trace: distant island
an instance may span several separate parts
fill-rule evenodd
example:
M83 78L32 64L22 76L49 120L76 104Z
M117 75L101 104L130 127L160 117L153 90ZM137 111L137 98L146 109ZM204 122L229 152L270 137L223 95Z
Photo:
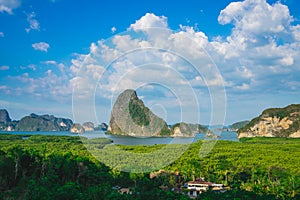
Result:
M88 131L100 130L107 131L107 124L103 123L95 128L93 122L86 122L82 124L77 123L73 123L72 119L56 117L52 115L47 114L43 115L39 115L32 113L28 116L23 117L19 120L12 120L9 115L8 111L5 109L0 109L0 130L5 131L26 131L30 132L43 131L69 131L72 133L82 133Z
M190 124L183 122L178 123L169 128L166 122L161 118L156 115L148 108L144 105L143 101L138 98L136 91L129 89L119 95L113 107L111 114L110 121L107 133L112 134L118 135L137 136L143 136L147 137L154 136L163 137L161 136L174 137L194 137L196 133L208 133L210 132L206 126L198 124Z

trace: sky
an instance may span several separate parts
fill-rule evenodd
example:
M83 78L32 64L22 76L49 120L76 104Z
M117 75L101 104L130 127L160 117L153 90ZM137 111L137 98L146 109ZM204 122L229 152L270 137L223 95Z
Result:
M264 109L272 107L284 107L293 103L299 103L300 98L300 8L298 0L250 0L238 1L216 0L154 1L144 0L135 1L63 0L0 0L0 107L8 110L12 119L17 120L30 113L45 114L71 118L75 122L91 121L95 123L109 122L111 109L118 95L126 89L135 89L138 95L153 112L165 119L170 124L181 121L205 124L230 124L238 121L249 120L259 115Z

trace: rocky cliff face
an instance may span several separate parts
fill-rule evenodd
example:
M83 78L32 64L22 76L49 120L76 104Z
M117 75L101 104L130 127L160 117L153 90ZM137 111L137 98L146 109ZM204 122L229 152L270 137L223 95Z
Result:
M72 120L63 118L59 118L55 117L52 115L37 115L32 113L28 116L24 117L16 124L15 129L17 131L66 131L70 130L72 124L73 124Z
M94 124L91 122L84 122L82 125L82 126L84 129L84 130L88 132L89 131L94 131Z
M202 125L198 124L190 124L182 122L180 123L178 123L172 126L171 132L171 136L178 137L194 137L196 133L207 133L209 132L208 128Z
M79 123L76 123L72 124L70 131L71 133L80 134L85 132L85 130L83 126L82 127Z
M284 108L273 108L265 110L259 117L252 119L245 127L238 129L238 138L249 137L285 137L300 138L300 104L294 104L288 106Z
M9 116L9 114L6 109L0 109L0 123L6 124L7 123L11 122L11 120Z
M108 132L115 134L135 136L146 136L144 137L154 136L169 135L170 131L165 121L157 116L151 112L137 96L136 92L133 90L126 90L119 95L113 107L111 114L110 123L109 122Z

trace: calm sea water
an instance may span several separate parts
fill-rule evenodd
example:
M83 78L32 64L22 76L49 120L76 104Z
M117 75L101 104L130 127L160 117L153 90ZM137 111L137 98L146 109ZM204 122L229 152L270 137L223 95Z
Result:
M164 137L133 137L125 136L107 135L102 131L94 131L92 132L87 132L79 135L90 139L95 138L107 138L113 140L114 145L115 144L132 145L144 145L165 144L172 144L170 143L178 144L182 144L191 143L196 141L205 139L205 134L198 134L193 138L184 138L176 137L178 138ZM69 132L65 131L66 132L16 132L12 131L14 132L2 132L0 133L10 134L14 134L35 135L46 135L67 136L76 136L79 134L73 134ZM221 132L220 136L217 140L223 140L238 141L236 132Z

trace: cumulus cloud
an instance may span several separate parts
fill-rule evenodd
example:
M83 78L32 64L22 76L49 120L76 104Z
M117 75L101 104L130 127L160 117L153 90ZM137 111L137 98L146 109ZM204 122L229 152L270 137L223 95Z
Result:
M31 12L30 14L27 14L27 22L29 23L29 27L24 29L28 34L31 30L35 30L39 31L40 29L40 25L37 19L36 20L36 16L35 12Z
M205 50L209 44L208 38L205 33L193 27L185 26L179 26L180 30L175 32L168 27L167 17L163 16L157 16L151 13L147 13L142 17L128 27L127 31L121 34L114 36L107 40L100 40L91 44L89 54L83 55L78 55L78 59L73 59L71 69L74 75L69 83L74 87L73 98L77 101L88 99L95 96L105 100L101 101L111 100L124 90L129 88L143 91L147 85L152 85L152 95L147 95L144 100L148 103L152 103L159 100L168 109L175 110L180 106L184 111L183 116L190 115L189 120L197 121L197 117L187 111L199 109L197 101L201 94L201 106L208 108L211 102L207 89L203 93L202 88L210 87L210 92L214 93L216 89L221 92L224 82L213 62ZM168 88L156 96L159 87ZM200 82L196 77L201 75L202 79ZM169 95L170 92L176 94L175 97ZM222 102L222 98L217 98Z
M190 96L191 90L187 89L193 87L223 87L224 83L216 67L207 53L205 49L209 43L208 38L203 32L196 30L192 27L180 25L180 31L174 32L168 27L167 18L164 16L157 16L152 13L147 13L134 23L132 23L124 34L114 36L108 41L101 40L96 43L92 43L90 47L90 54L86 55L81 55L76 59L72 60L71 70L78 75L69 82L76 88L75 91L82 96L86 96L87 91L95 92L95 88L94 84L100 79L101 96L108 97L113 93L119 93L128 88L136 89L150 82L164 85L185 94L185 96ZM202 77L201 82L196 78L200 76ZM135 34L143 32L143 36ZM185 104L190 103L186 100Z
M130 25L129 29L132 29L136 31L141 29L154 28L168 28L167 18L164 16L156 16L155 14L151 13L146 13L145 16L143 16L133 24Z
M24 73L20 75L16 76L9 76L8 78L13 81L21 83L22 87L6 88L6 91L8 91L12 94L17 95L29 95L41 99L51 99L57 101L65 101L69 99L72 92L72 88L69 84L68 79L60 74L55 74L52 69L48 69L43 73L39 73L39 76L36 78L31 77L31 73Z
M251 89L266 88L277 90L281 87L282 82L271 79L278 79L281 74L280 80L286 79L286 75L300 70L299 59L300 46L299 43L299 24L295 25L293 17L290 14L288 7L279 2L272 4L267 3L266 0L247 0L239 2L233 2L221 11L218 20L220 24L233 24L232 35L218 37L210 42L210 52L220 67L220 69L223 73L224 78L232 80L235 84L235 88L251 90Z
M0 38L3 37L4 37L4 33L2 32L0 32Z
M48 43L44 42L38 42L40 43L36 43L32 44L32 46L34 49L35 50L46 52L47 52L50 47L50 45Z
M285 31L289 27L290 23L293 19L290 15L288 7L278 2L273 5L268 4L265 0L246 0L242 2L234 2L229 4L225 9L220 12L218 19L219 23L224 24L232 23L235 25L235 29L239 29L245 31L249 31L252 33L260 34L263 33L277 33Z
M9 14L13 14L13 10L19 7L21 4L20 0L0 0L0 13L4 13L5 12Z

